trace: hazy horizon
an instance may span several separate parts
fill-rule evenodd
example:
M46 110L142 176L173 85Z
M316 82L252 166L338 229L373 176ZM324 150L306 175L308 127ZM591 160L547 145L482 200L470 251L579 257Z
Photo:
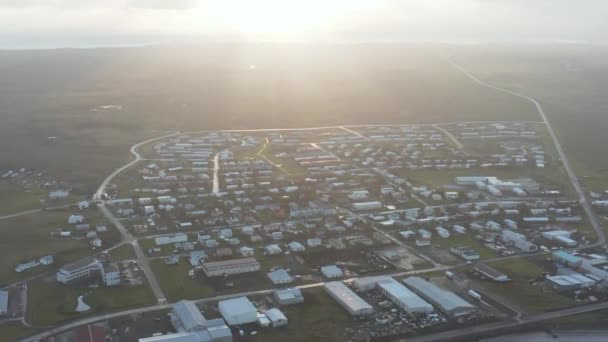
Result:
M457 44L512 43L559 43L604 44L608 41L608 32L602 29L608 9L608 3L595 0L578 1L575 5L565 0L541 0L532 2L520 0L502 1L463 0L459 1L437 0L383 0L379 1L359 0L310 1L306 2L293 1L262 0L253 2L237 0L108 0L103 2L87 0L0 0L0 49L41 49L64 48L113 47L176 43L183 44L217 42L269 42L362 43L373 42L396 43L446 43Z

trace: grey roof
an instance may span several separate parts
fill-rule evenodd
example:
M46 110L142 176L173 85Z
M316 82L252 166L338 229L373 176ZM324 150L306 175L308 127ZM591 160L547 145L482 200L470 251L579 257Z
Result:
M341 277L343 274L342 270L335 265L327 265L329 266L324 266L320 269L323 275L327 277Z
M221 325L217 325L208 327L207 330L212 340L221 340L233 335L230 329L225 323L223 319L219 319L220 322L221 320Z
M451 292L438 287L438 286L419 277L409 277L403 281L408 287L436 305L445 313L452 313L457 310L468 309L475 309L476 307L455 294Z
M183 326L186 331L190 331L194 329L204 327L205 323L205 319L204 317L198 308L193 302L189 301L182 300L173 305L173 312L177 317Z
M8 291L0 291L0 313L6 313L8 309L8 298L9 296Z
M389 277L388 279L382 279L378 282L378 286L388 293L397 300L410 310L416 311L421 310L428 312L433 311L432 305L427 302L414 293L394 279Z
M268 278L275 284L277 284L287 282L291 282L293 279L285 269L280 268L276 270L268 273L267 274Z
M374 309L364 300L342 283L343 282L335 281L333 282L328 282L324 284L325 290L335 299L351 313L357 314L363 311L370 311Z
M300 289L298 288L289 288L287 289L279 290L275 290L276 296L281 300L286 300L298 298L302 298L303 297Z
M257 311L253 304L249 300L247 297L238 297L233 299L223 300L218 303L219 309L225 319L227 319L224 315L224 313L230 313L231 316L236 316L244 314L248 314L252 312L256 313ZM230 324L232 322L227 322Z
M265 313L268 318L271 322L275 322L283 320L287 320L287 318L282 311L276 308L274 308L267 310Z

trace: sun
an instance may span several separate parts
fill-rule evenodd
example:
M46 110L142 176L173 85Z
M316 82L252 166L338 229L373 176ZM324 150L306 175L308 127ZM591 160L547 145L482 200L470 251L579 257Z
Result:
M247 35L262 37L266 36L278 38L304 34L331 28L340 18L343 13L354 9L368 1L349 0L229 0L223 0L212 3L204 8L205 13L218 23L226 28L240 32Z

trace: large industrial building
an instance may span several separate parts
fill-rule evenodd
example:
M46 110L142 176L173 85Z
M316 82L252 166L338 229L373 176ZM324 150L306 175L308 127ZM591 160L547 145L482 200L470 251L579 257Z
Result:
M241 259L238 259L214 262L206 262L202 264L203 271L207 277L214 277L226 275L240 274L242 273L255 272L260 270L260 265L258 261L254 258L245 258Z
M432 304L449 317L453 318L457 318L473 314L473 313L477 312L477 307L469 303L452 292L439 288L434 284L419 277L409 277L403 281L411 290Z
M388 278L377 283L379 291L392 302L403 310L411 314L428 314L433 312L434 310L433 306L401 284L392 278Z
M257 322L257 310L247 297L239 297L236 298L220 301L218 305L223 318L231 326Z
M353 281L354 286L358 291L365 292L375 289L377 286L378 282L391 279L387 276L372 276L370 277L366 277L358 278Z
M171 322L177 333L150 337L139 339L140 342L233 342L232 334L230 329L226 324L223 319L206 320L198 308L193 302L183 300L173 305L171 313Z
M324 284L325 291L353 316L363 316L371 314L375 311L371 306L361 298L345 285L341 282L336 281L334 282L329 282Z
M608 272L600 267L606 263L605 259L585 259L568 253L563 251L557 251L552 254L552 257L555 262L577 272L571 272L569 275L576 273L583 275L598 284L604 287L608 287ZM582 281L581 287L585 286L586 281Z

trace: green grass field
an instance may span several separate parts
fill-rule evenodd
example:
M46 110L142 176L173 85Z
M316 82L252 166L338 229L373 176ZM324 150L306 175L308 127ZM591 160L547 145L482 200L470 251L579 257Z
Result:
M39 279L28 283L28 305L27 316L28 322L35 326L43 327L53 325L63 321L100 313L140 306L155 304L155 298L147 285L135 286L102 287L92 288L86 286L64 285L57 282L52 279L46 280ZM84 313L75 312L78 295L85 295L84 300L92 309Z
M281 328L263 331L251 340L258 342L273 342L292 341L296 342L319 341L344 341L345 337L343 334L344 329L350 318L346 311L341 307L328 295L320 288L315 288L302 291L305 299L305 303L281 307L281 309L289 320L288 326Z
M109 253L114 261L127 260L131 260L135 258L135 254L132 245L129 244L125 244L112 250Z
M459 235L455 234L451 234L449 238L445 239L434 235L432 242L434 245L437 244L443 248L449 251L449 249L453 247L466 246L471 247L479 253L481 260L486 259L493 258L497 256L496 252L488 248L479 241L475 239L468 234Z
M31 335L35 334L38 330L33 328L29 328L17 322L12 323L8 323L0 325L0 342L12 342L16 341L21 338Z
M153 270L159 282L164 293L170 302L177 301L183 299L199 299L213 295L214 291L211 285L205 283L200 280L193 280L188 277L188 271L192 268L188 262L182 259L178 265L166 265L162 259L153 259L150 263Z
M31 190L26 192L18 189L13 189L12 187L4 185L0 185L0 216L7 215L24 211L41 208L44 206L40 201L47 197L40 191Z
M70 238L52 237L49 233L68 227L67 219L71 212L67 210L60 211L44 211L0 221L0 231L2 235L0 242L0 249L2 257L0 261L0 283L12 283L43 271L49 271L66 262L77 260L93 253L86 241ZM14 272L14 267L19 263L28 261L49 254L55 257L55 265L50 266L40 266L20 273Z

